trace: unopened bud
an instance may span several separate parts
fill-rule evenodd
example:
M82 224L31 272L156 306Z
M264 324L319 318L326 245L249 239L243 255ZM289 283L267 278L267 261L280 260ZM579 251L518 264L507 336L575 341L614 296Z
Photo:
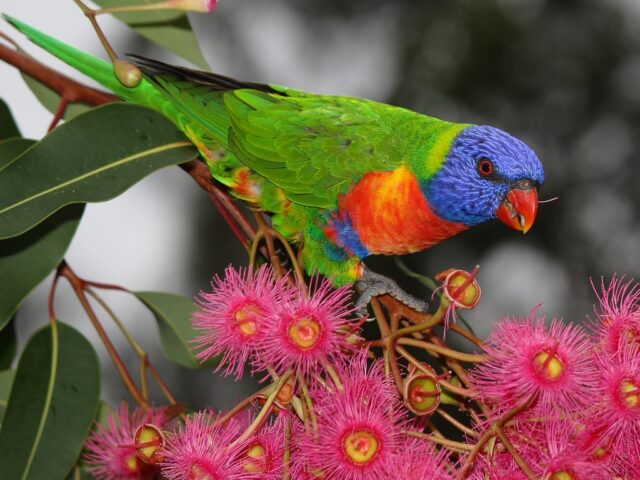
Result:
M219 0L170 0L171 8L187 11L191 11L205 13L209 13L213 11L217 6Z
M422 369L418 372L413 368L408 377L404 379L404 389L403 396L404 402L408 409L418 416L428 415L437 409L440 403L441 389L438 377L433 369L428 364L422 364Z
M444 294L448 301L457 308L464 309L471 309L475 307L479 301L481 296L481 290L479 284L475 278L478 271L478 266L472 273L457 269L450 269L438 274L435 278L442 282Z
M125 86L131 88L138 86L142 79L142 72L137 66L119 58L114 61L114 72L119 81Z
M276 396L274 403L274 412L277 413L283 410L286 410L288 406L291 402L294 397L294 390L292 382L287 382L279 391ZM262 404L266 403L267 398L271 395L272 391L273 390L269 389L261 394L257 395L257 401Z
M160 453L161 448L164 446L165 440L162 431L154 425L150 424L143 424L136 429L134 436L135 447L139 458L148 464L156 465L163 461L163 457Z

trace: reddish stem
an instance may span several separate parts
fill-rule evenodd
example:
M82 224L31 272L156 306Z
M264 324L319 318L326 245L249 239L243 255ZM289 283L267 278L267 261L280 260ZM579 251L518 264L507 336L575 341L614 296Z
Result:
M64 116L69 102L67 98L63 96L60 101L58 108L48 128L48 132L50 132L57 126L60 121Z
M63 260L58 270L60 275L64 277L68 280L96 330L116 367L125 385L138 404L144 408L148 408L148 403L138 388L114 346L105 331L87 298L84 291L86 283L74 273L65 261Z
M91 105L100 105L117 101L118 97L83 85L66 76L61 74L39 62L27 55L0 44L0 59L16 67L22 72L49 87L66 99L67 102L76 102L85 103Z
M84 283L89 286L100 289L113 290L115 290L129 293L129 290L121 286L113 284L110 284L92 281L84 279L83 278Z
M215 194L209 193L209 197L216 208L230 228L235 236L241 243L245 249L249 250L249 243L244 232L240 228L237 223L221 202Z
M48 311L50 320L52 321L56 319L55 309L54 308L55 294L57 287L58 281L60 277L60 270L61 264L56 270L51 286L48 299Z

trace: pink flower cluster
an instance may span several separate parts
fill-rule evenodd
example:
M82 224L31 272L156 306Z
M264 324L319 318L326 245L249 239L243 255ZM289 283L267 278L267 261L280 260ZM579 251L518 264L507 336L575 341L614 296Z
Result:
M227 268L225 278L215 277L212 293L202 293L198 299L201 309L193 319L201 335L196 342L201 360L222 357L218 370L240 378L246 364L272 382L227 415L205 410L185 417L184 421L170 420L165 410L130 411L123 405L105 427L98 427L87 444L86 462L97 479L164 478L171 480L301 479L348 480L408 480L465 478L499 480L536 478L562 480L640 478L640 286L616 278L602 287L591 334L582 327L536 317L537 308L526 318L506 318L497 322L484 348L488 354L469 370L464 389L453 384L447 369L437 374L435 368L398 349L412 364L408 370L400 363L400 377L386 371L390 364L378 359L359 335L360 320L353 317L348 288L333 289L328 282L314 278L308 293L304 287L293 287L287 278L276 280L270 267L264 266L255 271ZM468 415L468 427L453 419L466 438L455 440L445 438L430 417L436 410L447 416L441 404L448 401ZM139 434L142 428L150 432L151 442ZM152 436L156 428L165 432L158 437ZM437 351L447 354L444 345Z
M555 319L547 326L542 318L535 318L535 309L527 319L505 319L497 323L488 341L487 350L493 358L471 370L471 384L485 404L492 408L476 426L481 435L507 415L511 420L502 426L504 434L538 478L595 479L609 479L615 476L625 477L631 472L640 472L640 336L640 285L614 278L608 285L602 283L592 336L579 326L567 325ZM476 478L527 478L510 453L502 451L477 464Z
M198 302L202 308L194 317L194 327L203 334L196 340L196 346L202 348L197 357L204 361L215 357L223 356L217 370L241 378L247 363L251 364L253 371L266 372L270 367L278 376L292 368L306 376L315 375L327 362L338 361L343 357L343 353L353 349L358 338L352 332L358 327L347 317L355 311L350 302L352 292L347 286L335 290L328 281L315 277L311 283L311 292L307 293L302 287L290 287L287 277L276 281L271 267L264 265L257 270L226 268L225 278L215 277L212 283L213 293L201 293Z

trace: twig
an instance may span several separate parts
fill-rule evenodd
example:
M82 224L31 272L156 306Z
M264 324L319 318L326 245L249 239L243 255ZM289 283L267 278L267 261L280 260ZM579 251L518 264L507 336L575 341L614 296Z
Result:
M138 388L114 346L109 338L90 304L84 291L85 285L83 281L75 274L64 260L58 268L59 275L65 277L70 283L75 293L90 319L114 363L125 385L138 404L144 408L148 408L148 403Z
M449 326L450 330L462 336L469 341L479 347L483 348L487 345L484 341L468 330L452 322Z
M234 445L241 443L248 439L263 423L271 412L273 405L276 400L278 394L293 374L293 370L289 370L281 376L276 384L274 389L266 400L262 408L256 417L242 435L233 442Z
M427 434L413 431L405 431L404 433L409 436L421 439L425 439L437 444L445 446L453 450L464 452L470 452L474 450L474 445L461 442L454 441L443 437L436 436L431 434Z
M447 357L466 362L477 363L482 363L487 361L491 358L489 355L481 354L471 354L458 351L432 343L411 338L402 337L398 339L398 343L404 345L409 345L425 349L425 350L441 354Z
M0 59L12 65L17 68L23 73L29 76L50 88L56 92L68 102L76 102L83 103L95 106L118 101L118 97L81 84L41 63L29 56L4 45L0 44Z
M465 425L456 419L443 409L439 407L436 411L446 420L457 428L461 431L470 436L476 438L480 435L475 431Z
M535 396L531 396L527 401L504 414L500 419L492 423L491 427L486 430L474 447L469 455L466 459L464 464L458 474L458 479L460 480L465 478L467 473L473 464L475 457L479 454L490 439L496 436L496 429L501 429L507 422L526 409L532 404L535 399Z
M208 168L204 163L198 160L192 160L179 165L182 169L192 177L200 187L215 197L237 223L240 228L249 239L253 238L256 234L256 230L248 221L244 215L227 194L215 185Z
M275 249L273 238L272 230L266 223L260 211L253 210L252 213L259 229L258 234L262 232L262 235L266 242L269 259L274 268L277 278L281 278L284 276L284 272L280 258ZM258 243L258 235L252 240L254 244ZM253 250L255 245L251 245Z
M391 371L399 393L402 394L404 387L402 377L398 363L395 348L395 341L394 332L391 332L390 328L387 322L377 297L371 298L371 305L384 341L384 346L385 346Z

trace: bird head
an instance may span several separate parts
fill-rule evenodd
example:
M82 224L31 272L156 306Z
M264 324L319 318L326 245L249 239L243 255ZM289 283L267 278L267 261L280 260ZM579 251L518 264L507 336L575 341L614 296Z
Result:
M544 181L544 171L540 161L531 148L516 138L497 128L486 126L469 126L460 132L454 140L441 168L424 186L424 191L431 205L441 217L447 220L471 226L496 218L513 228L525 233L531 228L536 216L538 204L537 191Z

